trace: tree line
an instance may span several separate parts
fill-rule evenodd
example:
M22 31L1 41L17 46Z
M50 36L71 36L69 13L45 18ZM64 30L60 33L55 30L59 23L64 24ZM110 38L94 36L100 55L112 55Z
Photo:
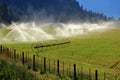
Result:
M22 20L22 21L26 20L24 21L29 21L34 19L37 18L37 20L42 20L52 18L53 21L56 22L70 22L68 21L74 22L78 21L83 22L94 22L105 21L114 20L114 17L108 17L102 13L96 12L91 11L93 10L88 10L83 8L83 5L81 5L75 0L50 0L52 1L48 0L39 0L33 1L35 0L28 0L30 1L26 0L27 1L21 0L15 0L9 1L5 0L4 2L0 1L0 23L11 24L11 20L12 21L16 22Z

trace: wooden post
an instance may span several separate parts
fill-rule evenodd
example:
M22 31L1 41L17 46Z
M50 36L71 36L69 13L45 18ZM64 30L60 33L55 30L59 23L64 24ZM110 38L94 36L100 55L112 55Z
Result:
M14 49L14 59L16 62L16 49Z
M83 67L81 67L81 80L83 80Z
M40 65L41 67L41 71L43 71L43 61L41 56L41 61Z
M70 72L71 68L71 64L69 64L69 66L68 71L70 76L70 74L71 70Z
M63 63L63 76L64 74L64 61Z
M11 48L10 51L10 56L13 60L13 54L12 56L13 52Z
M46 58L44 56L44 73L46 73Z
M95 80L98 80L98 70L95 70Z
M35 72L35 55L33 55L33 69Z
M49 61L49 73L51 69L50 68L50 58Z
M24 52L22 52L22 63L24 66Z
M6 49L6 53L9 57L9 48Z
M9 55L12 59L11 54L13 53L9 47Z
M0 47L0 52L1 54L3 49L2 48L2 44Z
M4 47L2 45L1 49L2 48L1 50L3 54L4 51Z
M106 80L106 73L104 71L104 80Z
M54 73L55 71L55 59L54 61Z
M91 69L89 69L89 80L93 80L91 78Z
M76 74L76 64L74 64L74 80L76 80L77 79Z
M59 60L57 60L57 72L59 75Z

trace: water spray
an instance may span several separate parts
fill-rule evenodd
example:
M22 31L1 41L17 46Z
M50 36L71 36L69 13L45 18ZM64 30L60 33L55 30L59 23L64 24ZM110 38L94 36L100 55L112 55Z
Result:
M0 36L3 36L1 37L0 38L0 42L8 42L6 43L11 42L39 42L47 40L54 40L58 38L62 38L73 37L85 34L90 32L103 30L111 28L110 26L112 25L112 26L116 25L114 26L120 26L116 23L112 22L106 22L97 24L93 23L95 24L89 23L77 23L79 24L71 23L66 24L62 23L49 23L37 24L37 26L35 22L29 22L27 23L12 23L9 27L5 27L4 29L8 29L10 31L4 36L1 35L4 34L0 32ZM49 29L49 31L46 31L44 30ZM49 33L50 30L50 32L54 32L53 33Z

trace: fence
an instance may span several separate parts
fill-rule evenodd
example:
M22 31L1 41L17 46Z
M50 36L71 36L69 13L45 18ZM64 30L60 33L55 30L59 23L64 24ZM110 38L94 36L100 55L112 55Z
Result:
M8 57L12 59L13 61L20 62L25 66L28 68L26 69L31 69L35 72L40 72L40 74L52 73L56 74L61 77L66 77L66 76L73 80L119 80L120 78L117 76L112 75L112 76L109 74L105 72L101 73L97 70L86 69L83 67L77 66L80 64L74 64L58 60L56 60L40 56L36 55L32 55L32 56L28 53L20 52L15 49L12 49L6 48L1 45L0 48L0 54L4 54Z

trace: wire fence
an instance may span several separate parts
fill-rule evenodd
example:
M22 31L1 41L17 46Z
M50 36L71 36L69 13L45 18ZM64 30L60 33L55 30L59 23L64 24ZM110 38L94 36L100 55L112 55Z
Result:
M57 75L61 77L66 77L66 76L70 78L72 80L119 80L120 78L119 76L115 75L111 75L110 73L104 72L99 72L99 70L93 70L89 68L89 69L81 66L81 68L79 64L74 64L58 60L56 60L44 57L38 55L34 55L27 53L26 53L19 51L15 50L17 49L12 49L6 48L1 45L0 48L0 53L5 55L11 59L16 62L20 62L25 66L26 66L28 70L30 69L34 71L35 72L39 72L41 74L52 73Z

